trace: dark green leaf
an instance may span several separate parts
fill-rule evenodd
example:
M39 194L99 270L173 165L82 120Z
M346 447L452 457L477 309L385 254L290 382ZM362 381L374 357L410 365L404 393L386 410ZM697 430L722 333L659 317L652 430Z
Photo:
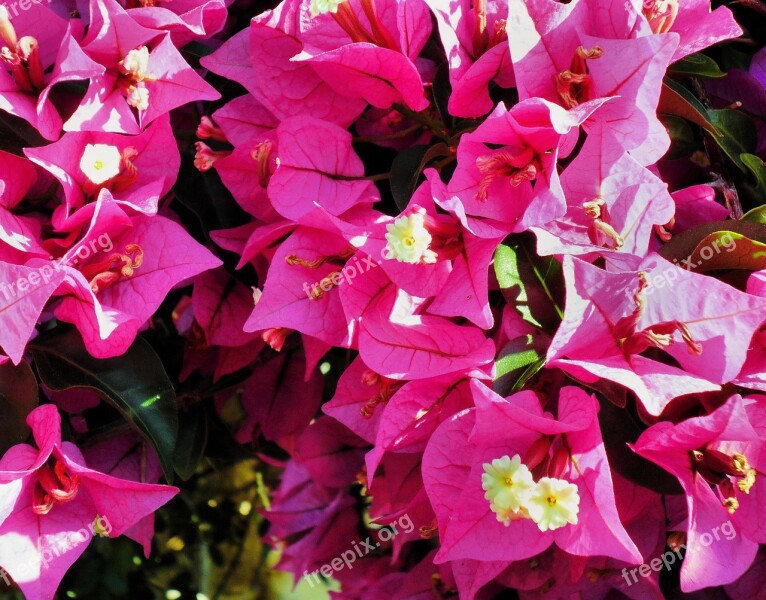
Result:
M174 463L176 472L185 482L194 474L206 448L208 436L208 423L206 411L202 404L196 403L187 410L179 413L179 432L175 450L175 456Z
M671 140L671 146L665 158L670 160L674 160L690 156L695 151L701 148L696 138L695 132L689 122L682 118L670 115L660 115L659 118L667 130Z
M538 336L526 335L514 339L508 342L501 351L496 362L496 374L493 384L494 391L502 396L506 396L521 389L528 380L544 366L545 360L545 349L549 339L545 336Z
M696 53L687 56L677 61L669 66L669 72L676 75L716 78L724 77L727 74L719 68L717 64L712 58L700 53Z
M4 454L11 446L24 442L30 434L30 429L26 423L26 417L38 404L38 387L36 378L30 366L22 361L17 367L8 362L0 365L0 455Z
M416 145L399 153L393 161L390 172L390 184L393 197L396 204L400 210L404 210L407 206L416 186L421 173L420 168L421 163L429 147L426 145Z
M87 351L78 332L71 327L59 327L39 336L29 345L41 380L52 390L59 391L75 388L91 388L111 404L152 443L157 452L168 480L172 481L174 452L178 431L178 418L175 392L159 358L149 344L139 337L122 356L103 360L93 358Z
M511 237L498 247L494 256L494 267L496 276L502 292L509 304L519 312L524 320L547 331L555 331L561 318L560 304L556 294L563 289L560 263L551 257L537 257L534 251L534 244L532 236L523 235Z
M757 156L749 153L745 153L740 156L741 161L753 176L754 184L749 183L745 184L752 196L762 203L766 203L766 164ZM743 215L743 220L751 220L745 219Z
M663 494L679 494L683 492L676 478L655 464L632 451L627 444L635 442L645 428L640 425L638 419L628 410L620 408L611 402L599 396L600 409L598 417L605 447L610 466L619 474L639 485Z
M443 141L429 147L421 145L415 146L400 153L393 161L390 173L390 183L393 197L398 208L403 211L407 206L417 186L423 171L431 162L454 154Z
M747 172L747 168L741 159L741 155L752 152L757 144L756 127L752 120L742 112L730 109L707 110L708 118L721 136L714 136L715 141L727 155L743 172Z
M432 86L432 92L434 101L442 121L448 129L452 130L452 123L453 119L448 110L448 103L452 90L449 78L449 68L447 63L442 63L436 72Z
M692 122L705 129L715 137L720 135L709 119L706 108L692 93L680 84L666 77L663 84L657 110L659 114L678 116Z

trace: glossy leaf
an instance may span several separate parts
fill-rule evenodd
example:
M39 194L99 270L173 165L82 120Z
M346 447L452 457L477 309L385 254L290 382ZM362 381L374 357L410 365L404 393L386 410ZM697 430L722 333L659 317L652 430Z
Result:
M663 84L657 111L661 114L678 116L692 122L705 129L715 137L721 136L716 128L710 121L704 106L695 96L680 84L667 78Z
M198 403L192 406L186 411L179 413L179 428L174 457L174 468L179 477L185 481L191 478L204 454L207 445L208 435L208 421L204 406Z
M93 390L109 402L152 443L159 457L168 480L172 480L174 451L178 432L178 418L175 392L160 359L148 343L138 337L123 356L102 360L93 358L87 351L77 331L68 327L57 328L38 337L29 345L40 377L44 384L54 391L61 391L73 388L85 388Z
M496 374L493 384L493 390L500 395L506 396L513 392L520 390L529 379L542 368L545 362L545 349L540 336L525 335L511 340L501 350L496 362Z
M687 56L671 64L668 71L673 74L687 76L716 78L725 77L726 73L719 68L717 64L712 58L700 53L696 53Z

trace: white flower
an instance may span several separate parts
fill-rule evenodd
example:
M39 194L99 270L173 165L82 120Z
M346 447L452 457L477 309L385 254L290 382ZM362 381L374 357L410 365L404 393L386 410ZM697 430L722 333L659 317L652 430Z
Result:
M531 493L536 487L531 473L527 466L521 463L520 455L516 454L511 458L507 455L483 464L482 487L485 491L485 498L490 501L490 509L497 514L497 520L508 526L511 521L527 516L525 506Z
M538 482L531 494L526 505L528 514L537 524L541 531L555 530L564 526L568 523L577 524L578 520L579 506L580 499L576 485L562 479L543 477Z
M425 226L425 215L422 209L420 211L414 212L408 216L401 216L392 223L387 225L386 241L387 258L413 264L424 263L436 263L436 254L429 248L432 238Z
M121 169L121 154L118 148L112 145L104 144L87 144L80 160L80 169L91 182L97 185L102 184L119 174Z

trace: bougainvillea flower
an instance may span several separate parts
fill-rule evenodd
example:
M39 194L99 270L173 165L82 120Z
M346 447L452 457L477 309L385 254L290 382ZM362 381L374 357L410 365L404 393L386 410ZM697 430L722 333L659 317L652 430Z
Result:
M459 201L440 201L448 192L435 171L426 173L427 179L414 193L407 208L395 217L379 216L375 213L366 214L357 209L352 214L358 221L354 223L335 220L350 244L367 254L371 264L378 264L396 285L411 295L424 298L435 297L429 309L432 314L450 317L465 317L481 328L492 328L493 318L488 301L488 270L494 251L504 234L498 229L494 238L479 237L465 227L468 222ZM482 223L477 229L485 235L493 228ZM448 213L437 211L435 201Z
M421 313L422 301L396 288L380 269L371 268L354 280L354 284L340 286L340 293L350 330L357 336L360 354L367 365L381 375L394 379L421 379L480 367L490 362L495 354L495 346L479 328L466 325L459 325L443 317Z
M15 263L24 263L33 255L44 257L48 255L42 246L40 221L32 216L14 214L14 209L32 189L39 177L35 168L28 160L0 150L0 260Z
M251 95L247 94L236 98L230 101L213 113L212 119L227 141L236 147L243 144L248 144L254 139L259 139L274 130L281 121L270 112L267 108ZM198 138L200 132L198 127Z
M613 135L601 125L595 125L577 156L563 173L561 180L567 203L567 215L557 220L533 229L538 238L537 252L542 255L561 254L604 256L608 264L619 263L625 268L635 268L647 252L654 228L668 223L674 215L674 204L665 183L625 152Z
M557 152L563 136L574 130L596 110L601 110L602 101L590 102L576 107L569 112L545 100L534 98L515 105L510 111L501 103L476 130L461 137L458 149L458 165L448 187L449 194L458 197L466 214L506 224L507 231L521 231L531 226L546 223L565 214L566 206L556 167Z
M301 227L294 232L279 247L273 258L262 294L245 326L245 331L260 331L276 327L293 329L318 338L332 345L348 347L350 343L347 323L336 287L345 279L341 274L342 268L355 251L342 237L317 229Z
M1 275L0 292L0 346L16 365L21 361L26 345L33 333L36 324L48 300L64 279L64 272L54 264L42 259L32 259L27 266L0 262L0 271Z
M738 290L713 278L689 272L655 255L646 258L638 267L638 272L610 273L572 257L565 257L566 307L563 321L548 350L547 363L586 381L604 378L633 390L649 413L657 415L675 396L718 389L718 385L733 380L742 367L753 336L766 318L766 301ZM641 355L648 347L663 350L680 364L680 368Z
M75 72L63 73L59 63L73 42L71 38L78 29L76 25L68 29L67 21L50 10L47 4L34 3L19 13L14 6L8 7L4 4L0 10L0 47L3 51L3 56L0 60L0 110L24 119L37 129L44 139L55 140L61 131L62 119L48 97L51 84L79 79L79 74ZM46 75L46 70L53 65L53 72Z
M304 116L322 119L347 127L363 112L366 103L359 98L349 98L338 93L318 75L309 63L291 61L293 57L301 52L303 45L300 40L300 19L275 17L270 21L262 22L270 13L266 13L259 18L251 21L250 28L233 35L214 53L201 59L201 64L211 71L239 83L277 118L284 119L294 116Z
M736 395L710 414L692 418L677 424L662 422L651 427L640 436L634 448L637 453L653 461L677 477L685 492L688 511L687 551L681 571L681 587L686 593L705 587L730 583L743 574L753 561L759 544L766 540L766 523L759 503L766 490L762 474L764 470L764 398L760 396L744 399Z
M352 147L350 133L331 123L303 117L297 117L282 121L277 129L278 167L268 182L268 194L276 210L285 217L297 221L315 209L315 203L334 215L339 215L353 206L360 204L371 204L379 199L379 194L374 184L364 179L364 166Z
M461 374L451 374L442 377L413 381L395 387L387 399L382 392L379 397L384 406L377 410L382 413L380 423L374 441L374 448L366 455L367 477L371 480L385 453L414 453L423 451L433 432L439 424L456 413L474 405L469 387L470 379Z
M671 32L679 34L680 42L671 60L673 62L722 41L742 36L742 30L736 22L730 9L724 6L718 7L711 12L709 0L630 0L636 9L643 14L651 31L658 34Z
M131 211L152 215L157 212L159 199L168 192L175 181L180 163L180 158L170 125L169 118L165 115L156 120L141 134L133 136L99 132L74 132L65 134L58 142L41 147L25 149L26 155L58 179L64 191L66 203L58 207L52 217L53 226L60 231L72 231L90 222L100 189L107 189L116 203Z
M323 379L316 369L305 382L303 375L306 369L306 358L299 354L286 352L259 367L247 381L240 401L246 415L236 434L237 441L244 443L257 439L260 434L267 440L278 441L286 437L300 434L309 424L316 414L322 399Z
M290 59L294 62L307 62L324 81L338 93L351 98L360 98L379 108L388 108L395 103L401 103L416 111L427 108L428 102L424 95L422 79L415 62L431 31L431 16L423 0L396 0L392 1L366 0L359 2L333 2L326 5L320 2L303 0L292 0L280 4L277 8L256 18L256 22L273 27L284 27L284 21L292 21L300 29L292 34L303 43L302 50Z
M507 3L496 0L485 0L475 3L464 0L447 4L434 0L425 0L436 17L442 43L446 52L450 69L450 81L452 89L448 105L449 114L460 117L478 117L489 113L494 105L489 94L488 84L493 81L502 88L514 87L513 73L505 28L507 13Z
M90 79L88 91L77 109L64 125L65 131L105 131L119 133L136 134L154 120L181 105L198 100L217 100L221 95L200 77L183 59L167 33L145 28L134 21L115 0L92 0L92 21L87 35L79 44L82 51L78 54L65 56L60 64L62 70L84 71L80 79Z
M156 453L138 433L131 431L120 435L100 440L82 450L87 466L95 471L117 478L143 483L155 484L161 480L162 469ZM152 539L154 535L154 514L149 514L125 531L124 535L134 540L142 546L145 558L150 556ZM78 388L77 393L82 394L83 390Z
M383 411L382 407L403 384L403 382L389 379L378 374L367 367L358 355L343 373L338 382L335 393L331 400L322 406L322 411L344 425L370 444L374 444Z
M197 38L207 38L221 30L226 22L227 15L226 4L231 4L231 0L174 0L168 2L153 0L122 0L121 4L128 10L128 14L138 23L148 28L169 31L176 47L181 47Z
M656 111L663 76L677 46L678 38L676 34L649 35L634 39L627 39L637 18L629 3L616 3L608 10L603 10L603 2L586 1L563 4L550 0L510 0L508 30L517 88L521 99L540 97L569 108L596 98L614 98L592 118L601 122L613 132L627 151L643 165L655 163L668 150L669 140L666 130L657 118ZM514 35L513 31L526 31L529 35Z
M88 468L82 454L75 445L61 440L61 420L54 405L44 405L31 412L27 420L33 432L37 448L26 444L15 445L0 459L0 480L4 499L0 513L0 564L29 598L52 599L59 583L68 569L85 550L94 536L118 537L170 500L179 490L174 487L120 479Z
M133 341L138 331L158 308L169 291L176 285L206 270L221 266L221 261L200 245L179 225L166 217L139 215L129 219L109 197L107 190L102 190L88 232L60 258L59 264L67 276L56 295L64 296L55 311L57 319L74 324L81 333L86 347L93 356L104 358L124 353Z
M529 391L521 392L508 399L503 399L475 380L471 385L476 408L463 411L443 423L432 436L423 458L423 479L438 520L441 545L434 561L473 559L485 561L516 561L536 555L555 542L561 549L578 556L605 555L635 564L641 562L641 555L619 521L608 463L597 421L598 404L594 398L578 388L566 387L561 390L558 405L558 419L543 411L536 393ZM514 498L534 509L508 518L499 511L499 504L510 506ZM559 498L567 503L571 493L579 497L579 508L572 512L549 498ZM549 526L547 518L566 516L567 522ZM522 479L531 485L525 496L518 495L527 487L512 485L509 481L521 483ZM533 519L538 509L549 516L537 523ZM515 475L520 469L527 470L523 479ZM541 503L536 497L545 488ZM504 462L508 455L514 455L514 460Z

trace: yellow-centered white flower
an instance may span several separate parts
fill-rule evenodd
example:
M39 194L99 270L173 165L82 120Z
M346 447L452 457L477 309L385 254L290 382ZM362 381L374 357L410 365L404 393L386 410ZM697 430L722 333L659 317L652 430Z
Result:
M387 225L386 242L387 258L413 264L424 263L436 263L436 253L429 249L432 238L425 226L425 213L418 211L406 216L400 216L392 223Z
M102 184L120 173L121 165L121 154L118 148L114 146L106 144L87 144L80 160L80 169L91 182L97 185Z
M579 506L580 499L576 485L561 479L543 477L538 482L535 488L531 493L526 506L529 517L535 521L541 531L555 530L569 524L577 524L578 520Z
M522 463L518 454L512 458L507 455L483 464L482 487L485 491L485 498L490 501L490 508L497 515L497 520L508 526L510 522L527 516L525 508L531 493L535 488L533 477L527 466Z

